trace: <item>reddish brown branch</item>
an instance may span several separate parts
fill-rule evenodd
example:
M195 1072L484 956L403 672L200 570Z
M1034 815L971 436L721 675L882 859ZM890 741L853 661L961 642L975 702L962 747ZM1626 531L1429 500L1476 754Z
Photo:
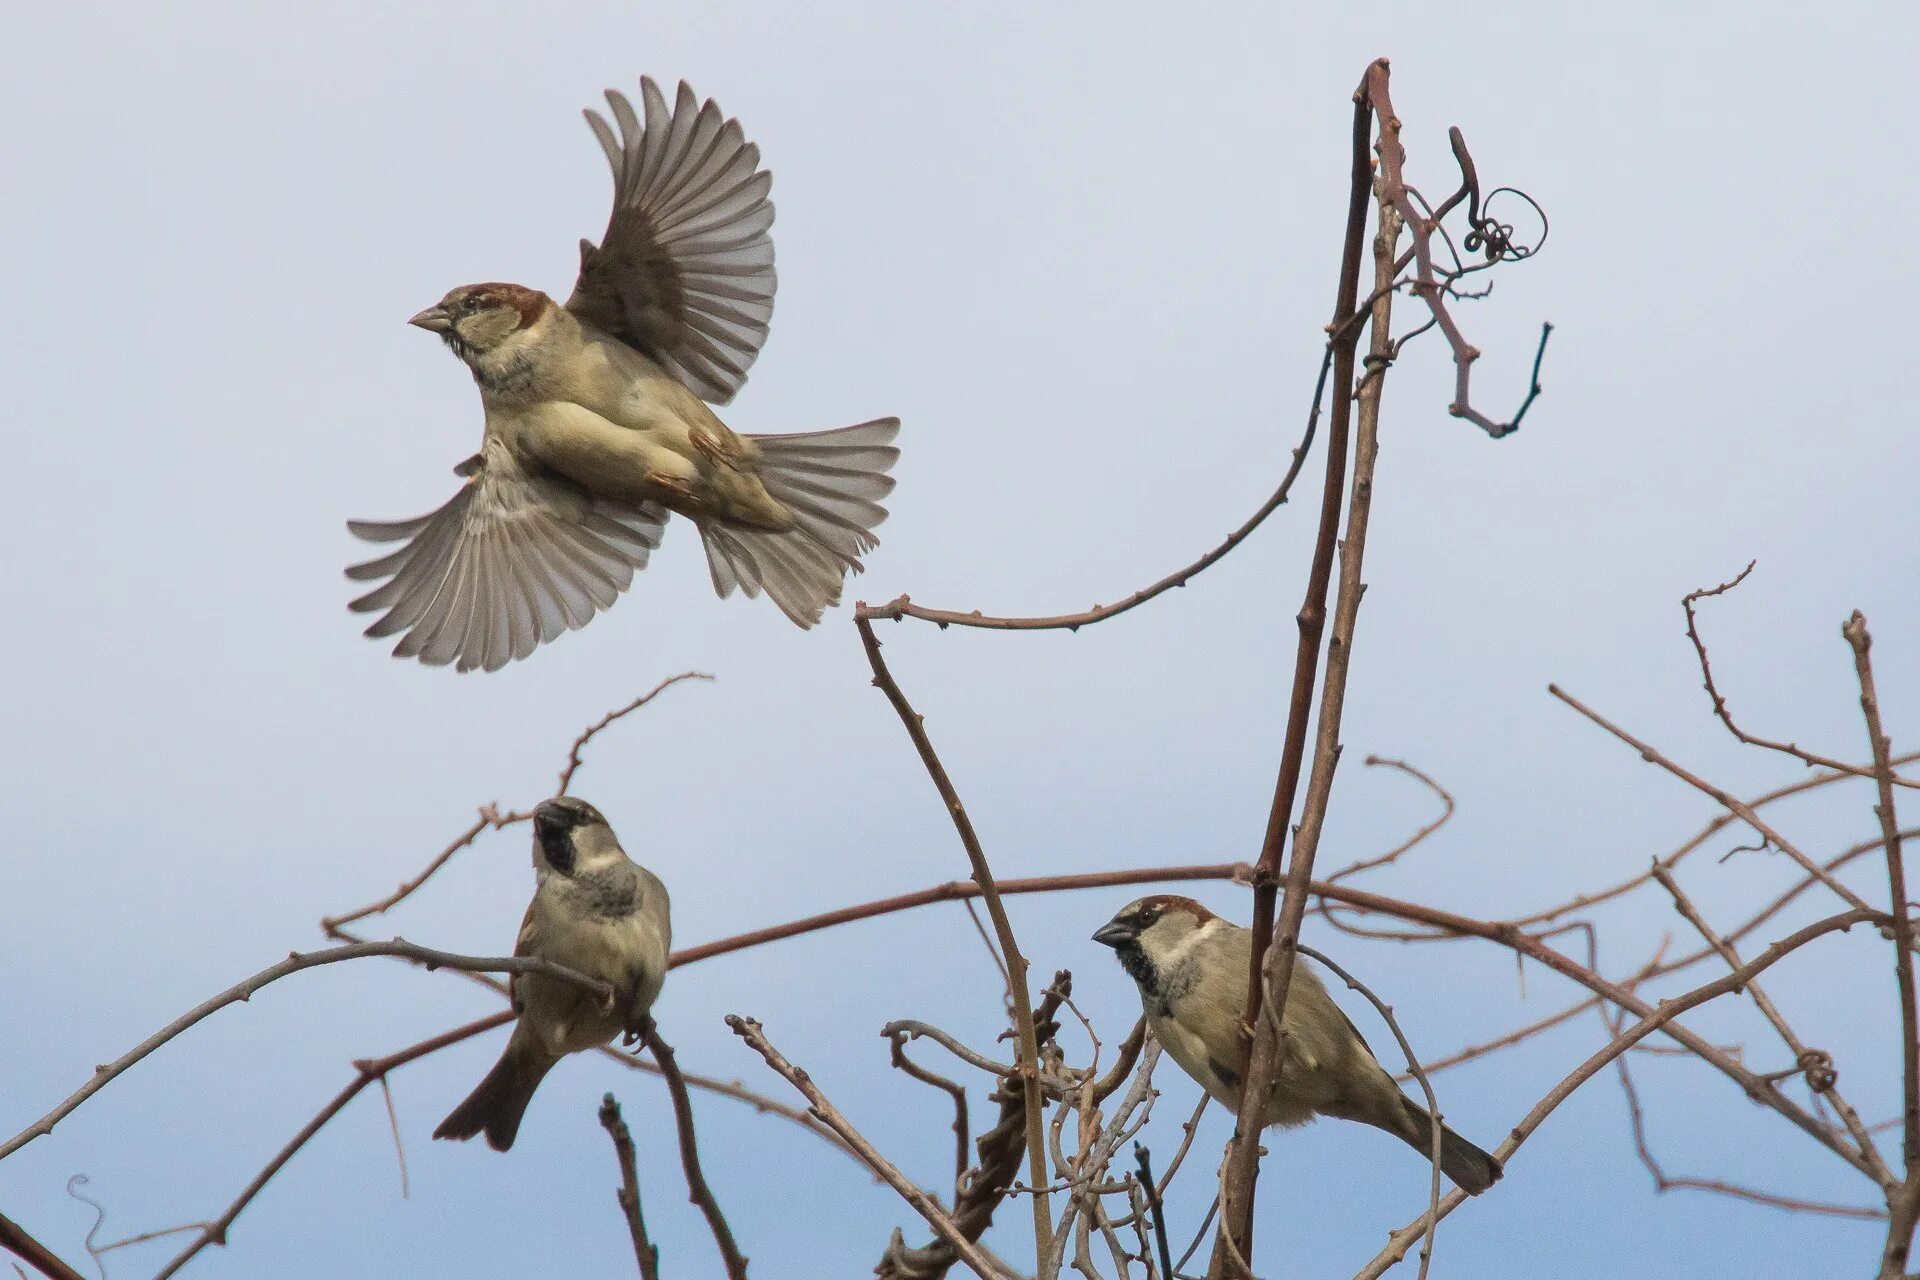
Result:
M950 881L924 889L838 909L681 949L671 956L670 965L675 968L783 939L918 907L979 897L983 892L975 881ZM1175 881L1222 880L1246 882L1252 870L1246 863L1222 863L1185 866L1169 866L996 880L996 888L1002 896L1092 888L1116 887Z
M1682 1189L1700 1190L1785 1210L1856 1219L1877 1220L1887 1217L1885 1211L1868 1206L1858 1206L1806 1200L1759 1190L1725 1180L1669 1175L1651 1150L1647 1135L1644 1113L1629 1066L1629 1054L1622 1054L1613 1061L1628 1105L1630 1125L1637 1154L1652 1177L1657 1194ZM1609 1028L1617 1035L1621 1028Z
M1375 245L1376 269L1367 378L1352 393L1359 327L1353 323L1372 175L1368 157L1372 108L1365 83L1355 96L1348 217L1332 329L1343 336L1335 348L1335 400L1330 422L1319 528L1302 609L1298 615L1295 673L1280 767L1255 875L1252 941L1244 1019L1252 1034L1238 1122L1225 1154L1219 1232L1207 1275L1213 1280L1250 1268L1260 1123L1285 1040L1277 1012L1285 1007L1315 854L1339 752L1338 738L1353 627L1362 589L1359 577L1369 516L1379 401L1391 347L1390 326L1394 248L1400 226L1385 213ZM1276 879L1301 767L1347 469L1349 408L1359 402L1360 440L1353 476L1346 542L1341 550L1341 588L1321 696L1313 773L1276 920ZM1399 122L1382 114L1380 122L1382 142ZM1366 81L1387 75L1385 62L1371 65Z
M1885 1187L1893 1181L1877 1148L1852 1105L1837 1090L1831 1056L1807 1046L1762 987L1755 981L1743 989L1781 1038L1798 1065L1794 1073L1803 1074L1810 1091L1823 1097L1838 1112L1877 1181ZM1737 970L1742 963L1733 945L1718 935L1669 871L1656 865L1652 873L1671 896L1677 911L1692 925L1713 952L1719 955L1731 970Z
M707 1222L723 1261L729 1280L747 1280L747 1260L739 1251L727 1222L704 1176L700 1160L691 1102L686 1083L678 1069L673 1049L659 1035L650 1018L643 1030L643 1040L653 1056L668 1087L676 1122L680 1152L690 1201L700 1209Z

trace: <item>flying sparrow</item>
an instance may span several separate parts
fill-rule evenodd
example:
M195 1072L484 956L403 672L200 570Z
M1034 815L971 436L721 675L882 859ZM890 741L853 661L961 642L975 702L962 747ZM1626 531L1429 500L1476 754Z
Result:
M899 422L890 417L836 430L774 436L737 435L707 406L731 401L766 337L775 287L768 174L738 123L682 83L671 110L653 80L641 80L644 123L621 93L606 93L618 132L591 109L585 113L613 168L614 206L602 245L581 241L579 277L565 305L515 283L483 283L458 287L410 322L440 336L473 373L486 412L482 449L454 470L466 482L444 507L413 520L348 522L367 541L403 543L388 555L347 569L349 578L383 583L351 603L356 612L382 612L365 634L400 637L393 653L430 664L493 671L610 607L659 544L670 511L690 518L700 530L717 594L766 592L791 621L808 628L839 601L843 579L876 544Z
M1242 1023L1251 955L1251 932L1221 919L1192 898L1159 894L1130 903L1091 936L1114 949L1122 966L1137 984L1149 1029L1177 1064L1215 1099L1238 1111L1248 1045ZM1284 1012L1285 1050L1263 1119L1265 1126L1297 1126L1320 1114L1359 1121L1393 1134L1427 1157L1431 1147L1430 1118L1426 1110L1402 1093L1304 958L1296 962ZM1472 1195L1484 1191L1502 1176L1498 1161L1444 1125L1441 1129L1441 1168L1448 1178Z
M510 1149L527 1105L546 1074L564 1055L605 1045L623 1031L636 1037L645 1026L666 974L670 939L669 900L665 887L654 874L627 858L605 818L584 800L562 797L541 803L533 813L536 890L519 931L515 955L540 957L608 983L616 993L612 1004L579 984L539 974L516 975L511 984L513 1005L519 1017L502 1057L476 1088L435 1130L433 1137L465 1140L483 1131L494 1150Z

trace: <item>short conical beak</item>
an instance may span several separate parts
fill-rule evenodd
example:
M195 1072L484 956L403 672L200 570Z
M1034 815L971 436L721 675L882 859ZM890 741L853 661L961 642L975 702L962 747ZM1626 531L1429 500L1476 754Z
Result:
M1137 935L1131 927L1116 921L1110 921L1090 936L1093 940L1105 946L1117 948L1126 943L1134 940Z
M449 331L452 327L452 322L442 305L436 304L411 317L409 324L432 332L441 333Z

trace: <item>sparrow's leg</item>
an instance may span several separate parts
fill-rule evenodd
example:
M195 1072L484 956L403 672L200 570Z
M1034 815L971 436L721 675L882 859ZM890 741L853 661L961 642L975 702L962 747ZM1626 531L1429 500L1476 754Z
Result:
M629 1004L625 1019L625 1024L622 1041L623 1046L630 1047L644 1039L653 1025L653 1021L647 1010L634 1007L637 1003L637 994L635 1000Z

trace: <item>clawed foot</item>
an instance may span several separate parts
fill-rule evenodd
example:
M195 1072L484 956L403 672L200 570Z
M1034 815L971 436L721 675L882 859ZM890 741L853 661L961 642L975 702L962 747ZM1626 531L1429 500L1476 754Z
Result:
M641 1013L636 1016L630 1015L622 1035L622 1046L630 1048L646 1039L653 1029L654 1023L649 1014Z

